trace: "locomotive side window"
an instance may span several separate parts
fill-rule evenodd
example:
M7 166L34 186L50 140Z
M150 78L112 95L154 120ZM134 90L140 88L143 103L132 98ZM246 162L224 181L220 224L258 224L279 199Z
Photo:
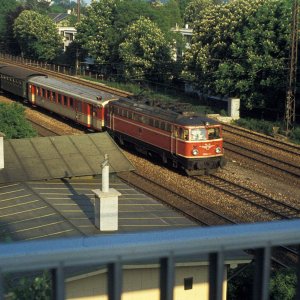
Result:
M178 136L178 128L174 126L173 135L173 136L177 138Z
M208 128L208 139L215 139L220 138L220 129L218 128Z
M166 123L166 131L171 132L171 124L170 123Z

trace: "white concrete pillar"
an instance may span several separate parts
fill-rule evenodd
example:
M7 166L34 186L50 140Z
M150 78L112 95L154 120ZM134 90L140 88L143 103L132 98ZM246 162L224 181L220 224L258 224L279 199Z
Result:
M95 219L94 217L95 222L95 226L101 231L114 231L118 230L118 197L122 194L113 188L109 188L109 165L108 156L106 153L105 158L102 164L102 190L98 189L92 191L95 195L95 204L94 209Z
M236 120L240 118L240 99L238 98L229 98L228 101L228 114L231 118Z
M0 170L3 169L4 169L4 136L5 136L4 134L0 132Z

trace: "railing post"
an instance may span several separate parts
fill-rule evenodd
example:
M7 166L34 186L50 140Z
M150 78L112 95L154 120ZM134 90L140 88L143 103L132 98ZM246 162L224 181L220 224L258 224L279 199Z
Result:
M223 291L224 271L224 254L223 252L219 252L217 253L211 253L209 256L209 300L222 300Z
M3 274L0 268L0 300L3 300L4 298L4 281Z
M269 246L268 247L262 248L255 250L255 268L254 281L253 296L253 300L268 300L269 298L269 287L270 271L271 249Z
M175 277L174 272L175 274L174 265L174 260L173 256L168 256L170 257L162 258L160 260L160 300L173 300L174 286L174 279Z
M120 262L116 262L108 264L108 273L107 277L108 285L108 299L111 300L121 300L122 288L122 266Z
M62 265L61 263L58 267L52 270L51 269L52 285L52 300L64 300L65 298L65 293L64 274L64 270Z
M297 271L297 278L296 293L296 298L294 299L299 300L300 300L300 259L298 256ZM298 245L298 254L300 250L300 245Z

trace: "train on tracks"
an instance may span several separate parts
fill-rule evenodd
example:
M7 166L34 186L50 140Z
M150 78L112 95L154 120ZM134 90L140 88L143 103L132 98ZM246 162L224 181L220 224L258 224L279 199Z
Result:
M138 151L147 155L160 157L163 163L171 165L176 168L185 170L188 175L210 174L226 164L224 154L222 132L222 125L211 119L190 113L180 113L139 102L131 98L120 98L112 94L93 88L80 85L50 77L42 73L32 71L15 66L0 65L0 89L16 96L22 100L30 103L35 106L42 107L59 115L75 121L88 128L95 131L107 130L112 137L121 145L131 145Z

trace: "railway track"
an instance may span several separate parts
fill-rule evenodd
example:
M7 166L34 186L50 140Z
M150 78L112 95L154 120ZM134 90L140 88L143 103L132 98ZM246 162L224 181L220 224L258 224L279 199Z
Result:
M300 218L300 209L297 208L267 196L254 191L248 188L226 180L215 175L211 175L209 176L202 176L192 177L196 180L204 184L208 185L214 188L238 199L246 203L254 206L260 209L262 209L268 212L277 218L284 219Z
M300 157L300 145L298 145L279 140L273 137L269 136L259 133L243 128L228 124L223 123L223 131L225 134L227 133L244 138L251 141L275 148L281 151L285 151L292 154L298 156L296 157Z
M119 89L113 88L101 83L91 81L76 77L45 68L42 68L38 66L35 66L28 64L21 63L14 61L8 60L1 58L0 57L0 62L2 62L11 65L22 67L31 70L40 72L58 78L62 79L62 80L80 84L89 87L103 91L121 97L127 97L133 94L126 92Z
M241 156L264 165L265 166L274 169L292 177L298 181L300 178L300 165L287 161L283 161L281 158L271 157L263 152L251 149L251 150L243 146L233 142L225 141L224 146L226 150L232 152L236 156Z
M131 172L124 174L117 174L120 178L136 188L139 189L153 197L170 206L194 221L203 226L221 225L230 224L235 224L236 222L223 215L196 201L188 198L168 188L163 184L154 181L148 178L137 172Z
M31 124L33 128L37 131L39 136L43 137L54 136L59 136L60 134L58 132L51 129L45 126L44 126L37 122L31 119L28 119L27 117L27 119Z

